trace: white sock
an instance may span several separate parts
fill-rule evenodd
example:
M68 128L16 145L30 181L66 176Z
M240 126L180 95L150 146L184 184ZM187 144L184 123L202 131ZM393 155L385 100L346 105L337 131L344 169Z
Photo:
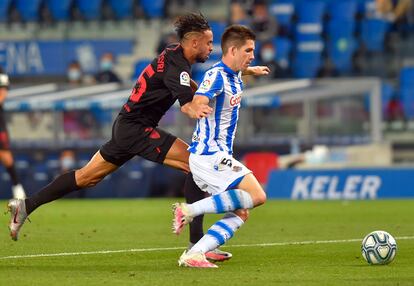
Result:
M209 213L224 213L232 211L239 209L249 209L253 208L253 202L251 197L249 193L245 191L238 189L231 189L221 193L198 201L187 205L189 212L191 216L195 217L202 214Z
M25 199L26 197L26 195L22 185L21 184L17 184L17 185L12 186L12 191L14 200L15 199Z
M232 237L233 237L235 231L239 229L243 225L244 221L234 213L228 213L220 220L210 227L206 234L187 252L190 253L200 252L204 253L213 250L222 245Z

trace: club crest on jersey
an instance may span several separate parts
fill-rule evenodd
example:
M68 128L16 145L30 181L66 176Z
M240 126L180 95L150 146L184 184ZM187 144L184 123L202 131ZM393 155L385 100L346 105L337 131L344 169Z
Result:
M210 88L212 84L211 80L207 79L206 79L201 83L200 90L204 91L208 91Z
M180 84L185 86L189 86L190 88L190 77L188 73L184 71L182 73L181 71L180 78Z

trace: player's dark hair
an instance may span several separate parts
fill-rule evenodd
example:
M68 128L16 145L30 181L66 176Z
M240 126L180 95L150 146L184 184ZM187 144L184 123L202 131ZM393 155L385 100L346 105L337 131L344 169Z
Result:
M221 46L223 54L226 54L229 47L231 46L235 46L239 48L245 44L247 40L253 40L257 39L253 31L249 28L245 26L241 25L232 25L227 28L226 29L223 34L221 40Z
M180 41L184 38L187 33L194 32L199 32L201 33L207 30L211 30L211 29L207 21L201 13L198 14L194 13L188 13L177 18L177 19L174 24L175 28L175 30Z

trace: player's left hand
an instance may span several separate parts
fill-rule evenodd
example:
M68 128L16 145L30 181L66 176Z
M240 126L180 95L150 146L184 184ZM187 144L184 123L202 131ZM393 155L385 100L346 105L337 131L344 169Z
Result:
M270 72L270 68L266 66L252 66L247 68L248 74L257 76L264 75L268 75Z

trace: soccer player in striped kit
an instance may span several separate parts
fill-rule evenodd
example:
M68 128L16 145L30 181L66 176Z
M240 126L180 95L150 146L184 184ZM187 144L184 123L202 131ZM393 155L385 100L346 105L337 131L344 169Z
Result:
M9 84L9 79L8 75L4 73L0 67L0 159L2 163L5 167L10 177L12 185L12 194L15 199L24 199L26 196L25 192L22 186L19 181L16 170L14 164L14 159L11 150L10 151L9 137L4 116L3 104L7 96Z
M226 213L224 217L213 225L207 232L191 249L184 252L178 262L180 266L207 268L218 267L206 259L205 254L223 244L234 235L235 231L243 225L249 215L248 210L263 204L266 200L266 195L260 184L250 170L233 158L233 144L236 131L243 86L241 75L245 73L254 58L255 40L255 35L249 28L239 25L234 25L227 28L222 37L221 45L223 54L222 60L207 71L193 99L193 104L201 106L208 105L213 108L213 112L208 116L198 120L189 149L190 153L189 164L195 182L201 190L213 195L191 204L181 203L174 204L173 230L177 235L181 232L184 226L192 221L195 217L208 213ZM267 67L253 67L259 70L254 74L268 74L269 70Z

